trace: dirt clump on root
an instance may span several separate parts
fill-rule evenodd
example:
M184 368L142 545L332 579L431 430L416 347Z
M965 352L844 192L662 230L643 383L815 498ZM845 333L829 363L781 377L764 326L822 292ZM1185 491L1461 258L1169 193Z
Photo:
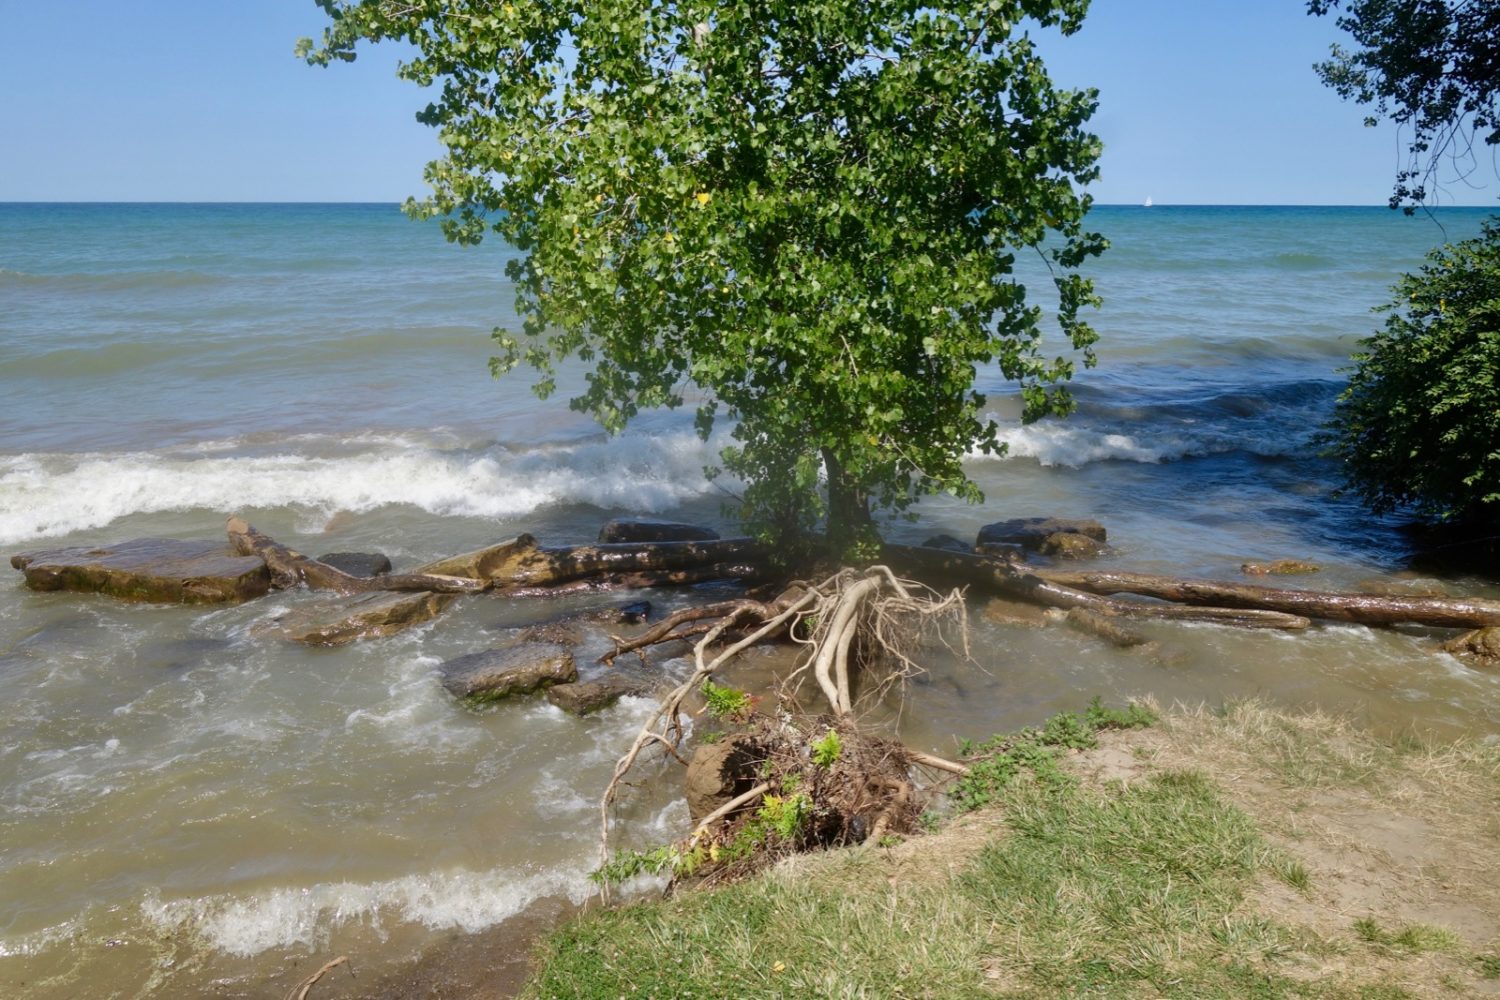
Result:
M686 777L695 822L701 824L683 848L687 863L678 866L675 875L709 883L737 880L793 854L870 842L915 831L925 800L913 780L907 751L899 742L866 732L849 721L826 715L807 717L753 715L737 731L697 748ZM764 790L716 819L712 813L759 787Z

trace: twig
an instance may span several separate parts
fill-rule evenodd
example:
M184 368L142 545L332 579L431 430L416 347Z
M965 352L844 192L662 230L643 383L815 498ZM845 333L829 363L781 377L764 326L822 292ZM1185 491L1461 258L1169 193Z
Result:
M348 956L339 956L325 964L310 976L303 980L286 995L286 1000L306 1000L308 994L312 987L327 973L338 966L348 964L349 960ZM355 975L351 964L349 968L351 976Z
M771 789L771 783L761 783L717 808L702 819L695 829L690 839L695 841L705 834L714 823L753 801Z

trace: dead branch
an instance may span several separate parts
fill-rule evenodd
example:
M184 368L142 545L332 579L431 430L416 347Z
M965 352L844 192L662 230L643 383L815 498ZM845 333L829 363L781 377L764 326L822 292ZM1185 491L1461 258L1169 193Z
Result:
M313 590L328 590L344 595L383 591L404 591L450 593L475 593L488 589L489 582L470 578L430 574L392 574L368 578L353 576L278 543L237 516L229 517L226 527L230 545L238 554L260 556L271 572L273 588L290 589L302 584Z

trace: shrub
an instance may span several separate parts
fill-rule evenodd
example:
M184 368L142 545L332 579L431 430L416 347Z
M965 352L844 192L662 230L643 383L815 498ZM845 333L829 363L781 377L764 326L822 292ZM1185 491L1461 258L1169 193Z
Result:
M1500 221L1489 220L1480 237L1434 250L1418 274L1405 275L1395 287L1394 302L1376 309L1387 314L1384 329L1362 342L1348 386L1341 395L1324 439L1330 454L1343 462L1346 482L1376 513L1407 507L1426 520L1485 523L1500 519Z

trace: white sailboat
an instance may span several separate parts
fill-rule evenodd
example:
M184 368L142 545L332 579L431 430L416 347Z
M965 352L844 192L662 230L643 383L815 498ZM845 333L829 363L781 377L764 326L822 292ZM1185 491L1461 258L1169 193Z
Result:
M1149 208L1153 206L1154 203L1152 198L1149 194L1144 202L1143 207Z

